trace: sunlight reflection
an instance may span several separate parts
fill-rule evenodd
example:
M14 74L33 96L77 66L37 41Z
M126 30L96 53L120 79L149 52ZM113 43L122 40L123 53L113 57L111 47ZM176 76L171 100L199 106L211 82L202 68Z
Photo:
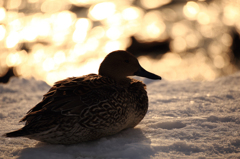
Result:
M165 5L171 2L173 0L140 0L140 1L144 8L149 9L151 9L159 7L163 5Z
M102 20L112 15L113 14L114 14L116 7L114 3L110 2L101 2L103 3L99 3L90 8L89 13L89 17L94 20Z
M156 55L155 59L145 56L140 56L139 59L146 69L160 75L164 78L169 80L182 79L205 80L211 80L222 75L233 73L237 69L232 63L231 47L234 42L233 34L232 30L235 29L240 35L240 5L239 0L199 1L189 1L185 2L166 0L142 0L138 1L130 0L113 1L97 0L64 0L60 1L56 0L10 0L0 4L0 51L0 76L4 75L9 67L13 67L14 74L21 76L25 78L32 77L46 81L48 84L52 84L56 81L71 76L78 76L90 73L97 73L97 68L101 61L109 52L120 49L126 50L131 45L133 36L139 42L148 45L164 42L169 42L170 51L164 54Z
M2 25L0 25L0 41L4 39L6 32L6 30L4 26Z
M11 32L10 32L6 39L6 47L8 48L12 48L17 45L20 39L20 36L18 32L13 31Z
M6 64L10 67L16 66L20 64L24 61L26 60L27 55L26 51L19 51L21 52L12 53L8 54L7 58L6 59Z
M210 18L208 14L204 12L200 12L197 17L198 22L201 24L206 25L210 23Z
M6 16L6 12L5 8L1 7L0 8L0 21L3 21L4 20Z
M124 9L122 13L123 18L126 20L134 20L140 17L140 15L144 14L141 12L143 11L136 7L130 7L125 9Z
M197 15L200 9L199 6L196 2L190 1L188 2L187 3L184 7L183 10L185 16L191 20L192 20L196 19L196 15Z
M155 11L151 11L146 14L145 15L143 19L142 27L142 31L138 32L136 35L137 39L141 41L153 41L157 39L160 41L162 40L161 37L161 36L164 32L166 28L166 26L162 19L161 14L159 11L153 10Z

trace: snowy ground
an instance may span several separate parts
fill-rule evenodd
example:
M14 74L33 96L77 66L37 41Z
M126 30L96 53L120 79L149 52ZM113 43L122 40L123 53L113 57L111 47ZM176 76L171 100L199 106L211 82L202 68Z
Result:
M91 142L68 146L60 145L51 145L24 138L8 138L0 137L0 158L41 159L67 159L118 158L144 159L151 158L197 158L201 159L206 158L240 158L240 71L239 73L226 77L220 78L210 82L174 81L152 81L144 79L147 85L150 104L148 113L141 123L134 129L129 129L115 135ZM24 115L27 111L41 100L42 96L50 87L44 83L40 81L12 78L9 84L0 84L0 134L20 128L23 124L18 122Z

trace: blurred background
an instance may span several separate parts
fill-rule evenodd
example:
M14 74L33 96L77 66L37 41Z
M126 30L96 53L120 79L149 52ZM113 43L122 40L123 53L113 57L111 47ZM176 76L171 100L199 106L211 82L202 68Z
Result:
M78 76L91 73L97 73L99 65L103 59L109 52L120 49L129 51L138 57L141 64L144 68L161 76L167 80L182 80L186 79L197 80L213 80L219 77L231 74L239 70L240 66L240 0L197 0L193 1L181 0L113 0L109 1L103 0L0 0L0 82L6 83L12 75L25 78L33 78L45 81L50 85L57 81L67 77Z

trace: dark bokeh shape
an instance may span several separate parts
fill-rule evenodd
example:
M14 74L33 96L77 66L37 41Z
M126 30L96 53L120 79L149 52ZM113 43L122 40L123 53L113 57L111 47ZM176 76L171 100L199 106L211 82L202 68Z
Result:
M149 55L154 58L169 51L170 51L169 45L169 41L157 42L150 42L142 43L136 40L136 38L132 36L131 38L132 42L132 43L127 49L127 50L136 56L147 55Z
M0 77L0 83L7 83L12 76L15 76L13 72L13 67L12 67L10 68L9 68L6 74L2 77Z
M240 68L240 37L239 35L235 30L232 35L233 40L231 48L232 52L234 57L232 59L234 60L233 63L235 65L239 68Z

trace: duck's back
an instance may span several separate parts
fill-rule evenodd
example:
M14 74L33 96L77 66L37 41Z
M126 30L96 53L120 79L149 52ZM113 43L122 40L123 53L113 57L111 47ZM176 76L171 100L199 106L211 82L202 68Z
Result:
M26 126L16 132L20 133L19 136L24 136L38 140L51 143L70 144L92 140L114 134L124 129L135 126L142 120L146 113L148 108L148 100L145 86L142 82L132 79L127 79L123 85L117 83L112 79L98 75L92 74L86 76L69 78L58 82L51 88L47 94L45 94L43 100L28 112L28 114L20 121L26 121Z

